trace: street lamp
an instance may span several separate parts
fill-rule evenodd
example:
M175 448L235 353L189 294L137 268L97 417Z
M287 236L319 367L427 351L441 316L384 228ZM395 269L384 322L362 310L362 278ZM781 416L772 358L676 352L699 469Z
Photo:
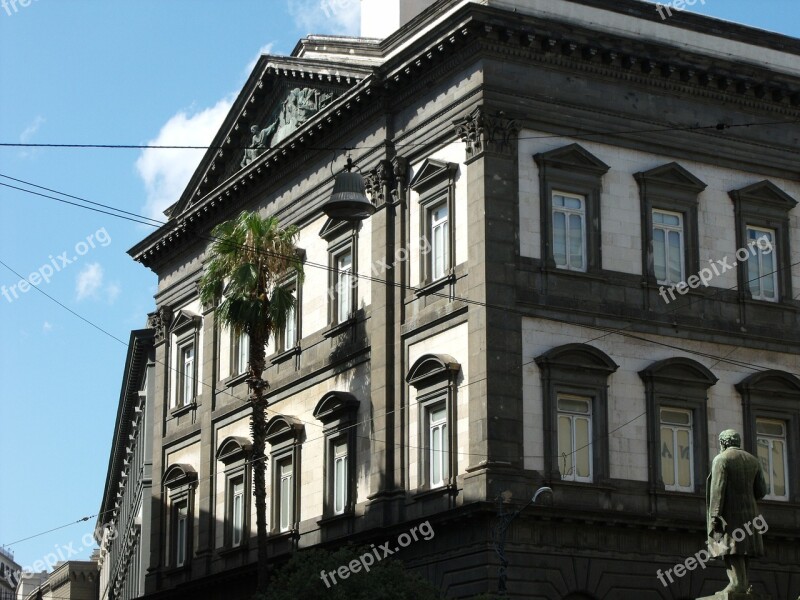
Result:
M552 495L552 488L544 486L538 489L533 495L527 504L520 509L512 513L506 513L503 504L504 500L510 499L511 495L510 492L505 492L497 497L498 507L497 521L492 532L492 536L495 550L497 553L501 563L498 574L498 595L507 595L506 585L508 561L504 552L506 536L507 531L511 523L518 515L532 504L535 504L540 495L544 493Z
M354 222L363 220L374 214L376 208L366 196L364 180L360 173L352 172L353 164L352 159L348 157L345 170L336 175L333 190L331 197L322 207L325 214L333 220L341 220Z

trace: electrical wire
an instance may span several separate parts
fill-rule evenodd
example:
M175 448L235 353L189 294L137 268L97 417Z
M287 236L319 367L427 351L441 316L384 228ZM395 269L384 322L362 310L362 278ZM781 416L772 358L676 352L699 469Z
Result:
M0 173L0 176L27 185L79 200L91 205L109 209L117 213L110 212L68 201L55 197L0 182L0 185L13 189L89 210L143 224L159 227L167 223L107 205L42 186L6 175ZM769 369L769 367L756 365L742 361L731 361L727 357L742 346L736 347L724 357L720 357L707 353L698 352L672 345L625 333L623 328L611 330L598 326L584 325L565 320L548 317L540 317L545 319L568 323L582 327L606 331L603 335L588 341L593 341L615 333L645 342L669 347L683 352L717 360L717 365L720 361L759 371ZM33 286L52 301L91 326L127 347L127 343L85 318L42 290L37 286ZM13 542L7 546L11 546L93 518L113 512L117 509L111 509L66 524ZM435 294L463 302L501 310L515 312L511 307L495 306L478 301L441 294ZM416 289L412 287L369 276L354 274L354 277L391 285L400 286L412 291ZM351 427L366 426L380 416L388 416L396 411L389 411L382 414L360 421L342 429L342 431ZM608 437L616 431L647 414L643 413L612 430L604 437ZM476 456L487 459L487 455L476 453L454 452L457 456ZM304 263L330 271L336 271L331 266L315 263ZM424 450L424 448L396 442L395 446L411 449ZM25 279L19 273L4 262L0 260L1 264L18 277ZM484 377L480 379L471 381L458 387L459 390L488 378ZM377 440L370 436L356 436L373 442L386 444L386 441ZM572 452L570 456L599 440L601 438L593 438L592 442ZM251 465L269 458L264 456L245 463ZM519 364L516 368L522 368L533 363L536 359ZM325 439L324 435L316 438L307 439L304 443ZM305 423L317 427L323 427L318 423L300 420ZM529 458L543 458L539 456L523 455L522 459ZM212 236L206 239L213 241L221 241ZM237 397L231 391L227 390L230 396ZM531 316L526 312L519 312L524 316ZM204 382L200 383L209 387L214 387ZM800 265L799 261L789 266ZM174 371L170 366L161 364ZM206 479L213 479L213 474ZM736 285L728 290L736 289ZM682 308L686 305L674 308ZM255 249L260 252L264 250Z

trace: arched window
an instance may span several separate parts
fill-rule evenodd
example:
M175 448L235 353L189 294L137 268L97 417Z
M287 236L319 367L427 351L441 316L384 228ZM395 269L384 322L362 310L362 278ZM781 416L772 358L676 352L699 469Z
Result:
M225 492L224 517L224 548L231 548L243 547L247 545L249 528L248 517L249 513L250 483L248 460L251 454L252 444L247 438L229 436L220 443L216 456L217 460L224 464L224 488Z
M461 369L460 364L451 356L443 354L426 354L417 359L409 371L406 378L407 382L416 389L416 402L418 409L416 413L418 437L418 477L419 487L424 489L449 488L454 483L457 466L457 458L452 450L456 447L456 379Z
M596 482L608 478L609 462L607 440L608 423L607 396L607 378L619 368L604 352L586 344L567 344L550 350L534 359L542 372L544 425L545 470L548 478L582 482Z
M165 471L163 480L168 503L167 536L169 543L169 564L176 568L187 567L191 558L194 512L194 491L197 480L197 474L192 466L184 464L173 464Z
M273 477L272 482L272 533L288 532L296 530L299 516L300 499L299 494L300 450L304 429L302 422L293 417L278 415L267 422L265 440L272 446L271 459Z
M707 391L718 379L705 366L689 358L677 357L656 362L638 373L645 383L648 426L648 463L649 479L654 489L693 493L701 491L707 477L709 459L708 454Z
M762 465L769 490L766 499L781 501L798 501L800 494L800 471L797 460L789 460L800 453L797 443L800 438L800 379L789 373L778 370L768 370L751 375L735 386L742 398L743 416L743 444L746 449L758 457Z
M323 474L325 483L324 504L323 514L324 518L353 513L355 502L355 488L356 448L355 425L359 402L353 394L340 391L330 391L323 396L314 410L314 417L323 423L325 449Z

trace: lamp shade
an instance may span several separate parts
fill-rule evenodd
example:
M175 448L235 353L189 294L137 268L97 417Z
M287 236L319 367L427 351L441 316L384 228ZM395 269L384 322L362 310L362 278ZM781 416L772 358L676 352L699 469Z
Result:
M359 173L347 170L336 175L332 196L322 207L325 214L333 220L360 221L371 216L376 211L375 207L366 196L364 181ZM348 161L348 170L351 165Z

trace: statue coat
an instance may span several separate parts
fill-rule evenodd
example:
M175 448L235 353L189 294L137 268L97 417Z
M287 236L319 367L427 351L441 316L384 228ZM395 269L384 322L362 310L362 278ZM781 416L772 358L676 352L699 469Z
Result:
M709 546L717 556L734 555L763 556L764 552L762 536L751 523L759 514L757 503L767 492L767 487L760 462L751 454L739 448L730 447L715 457L712 464L712 470L707 482L707 526ZM713 532L712 521L714 517L721 517L724 521L724 533L721 537ZM736 541L732 535L738 528L745 533L743 540ZM750 534L744 526L749 523Z

